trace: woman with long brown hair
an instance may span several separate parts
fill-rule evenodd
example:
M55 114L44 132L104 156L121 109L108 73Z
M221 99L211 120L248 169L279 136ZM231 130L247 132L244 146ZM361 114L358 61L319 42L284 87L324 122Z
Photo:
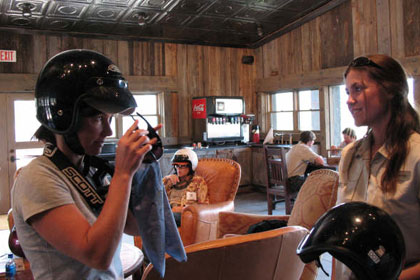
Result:
M418 114L409 103L407 98L408 92L407 77L403 68L397 61L387 55L373 55L364 57L358 57L351 62L344 75L348 97L347 104L357 126L369 126L368 132L363 138L347 146L343 150L339 168L340 176L340 185L338 193L337 204L352 201L363 201L381 208L391 215L402 231L406 247L406 263L399 279L420 279L420 243L417 239L420 235L420 194L419 190L420 178L420 128ZM336 266L336 279L351 279L351 272L339 262Z

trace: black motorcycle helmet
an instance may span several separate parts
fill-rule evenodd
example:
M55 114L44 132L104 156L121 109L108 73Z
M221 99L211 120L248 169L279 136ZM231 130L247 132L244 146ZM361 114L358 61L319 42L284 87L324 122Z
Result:
M79 50L70 50L62 52L51 58L45 65L41 71L38 78L35 90L35 94L37 113L37 119L46 127L54 133L63 134L74 132L78 119L79 107L83 102L99 111L107 113L131 113L137 105L130 91L129 91L127 82L116 65L109 59L103 55L97 52L89 50L77 49Z
M83 154L84 152L79 143L76 134L79 127L80 111L81 107L90 107L101 112L114 114L115 113L130 114L137 105L130 91L129 91L127 82L116 65L109 59L103 55L97 52L89 50L77 49L62 52L51 58L45 65L41 71L38 78L35 90L35 98L36 102L37 118L43 126L54 133L65 135L65 140L71 149L78 154Z
M314 261L320 266L319 256L325 252L329 252L334 257L349 267L358 279L397 279L403 267L405 256L405 246L403 236L398 226L390 216L384 211L377 207L361 202L350 202L336 206L321 216L307 236L302 240L297 249L297 253L303 262L308 263Z

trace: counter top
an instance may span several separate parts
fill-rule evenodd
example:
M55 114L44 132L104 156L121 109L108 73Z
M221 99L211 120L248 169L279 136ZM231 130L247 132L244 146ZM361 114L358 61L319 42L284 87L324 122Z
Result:
M233 143L215 144L211 144L207 146L202 146L202 148L195 148L194 151L198 152L202 151L211 150L216 150L231 149L242 148L253 147L262 148L264 144L260 143L255 143L249 142L251 143ZM115 155L116 143L106 143L103 148L101 156L106 157ZM164 153L173 153L180 149L185 148L194 148L190 145L186 144L180 144L176 145L168 145L164 146ZM274 147L290 147L290 145L274 144L267 144Z

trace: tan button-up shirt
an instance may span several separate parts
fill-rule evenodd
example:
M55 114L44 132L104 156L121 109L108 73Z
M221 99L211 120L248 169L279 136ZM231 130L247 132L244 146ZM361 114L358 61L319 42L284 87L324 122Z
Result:
M420 236L420 134L414 132L409 139L408 143L409 153L399 173L396 192L392 194L383 192L381 188L381 180L390 156L383 145L370 161L370 141L369 136L346 146L342 152L342 156L339 167L340 182L337 199L337 204L352 201L363 201L376 206L384 210L391 215L400 228L403 234L406 247L406 263L408 264L420 261L420 244L419 240ZM343 271L336 265L337 279L349 279L349 275Z

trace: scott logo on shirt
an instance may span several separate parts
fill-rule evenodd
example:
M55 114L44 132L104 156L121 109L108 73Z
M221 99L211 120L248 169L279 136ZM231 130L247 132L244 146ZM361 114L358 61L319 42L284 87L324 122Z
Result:
M62 170L62 171L65 175L84 195L87 200L90 196L90 202L94 205L100 205L105 204L103 200L92 187L73 167L68 167Z

